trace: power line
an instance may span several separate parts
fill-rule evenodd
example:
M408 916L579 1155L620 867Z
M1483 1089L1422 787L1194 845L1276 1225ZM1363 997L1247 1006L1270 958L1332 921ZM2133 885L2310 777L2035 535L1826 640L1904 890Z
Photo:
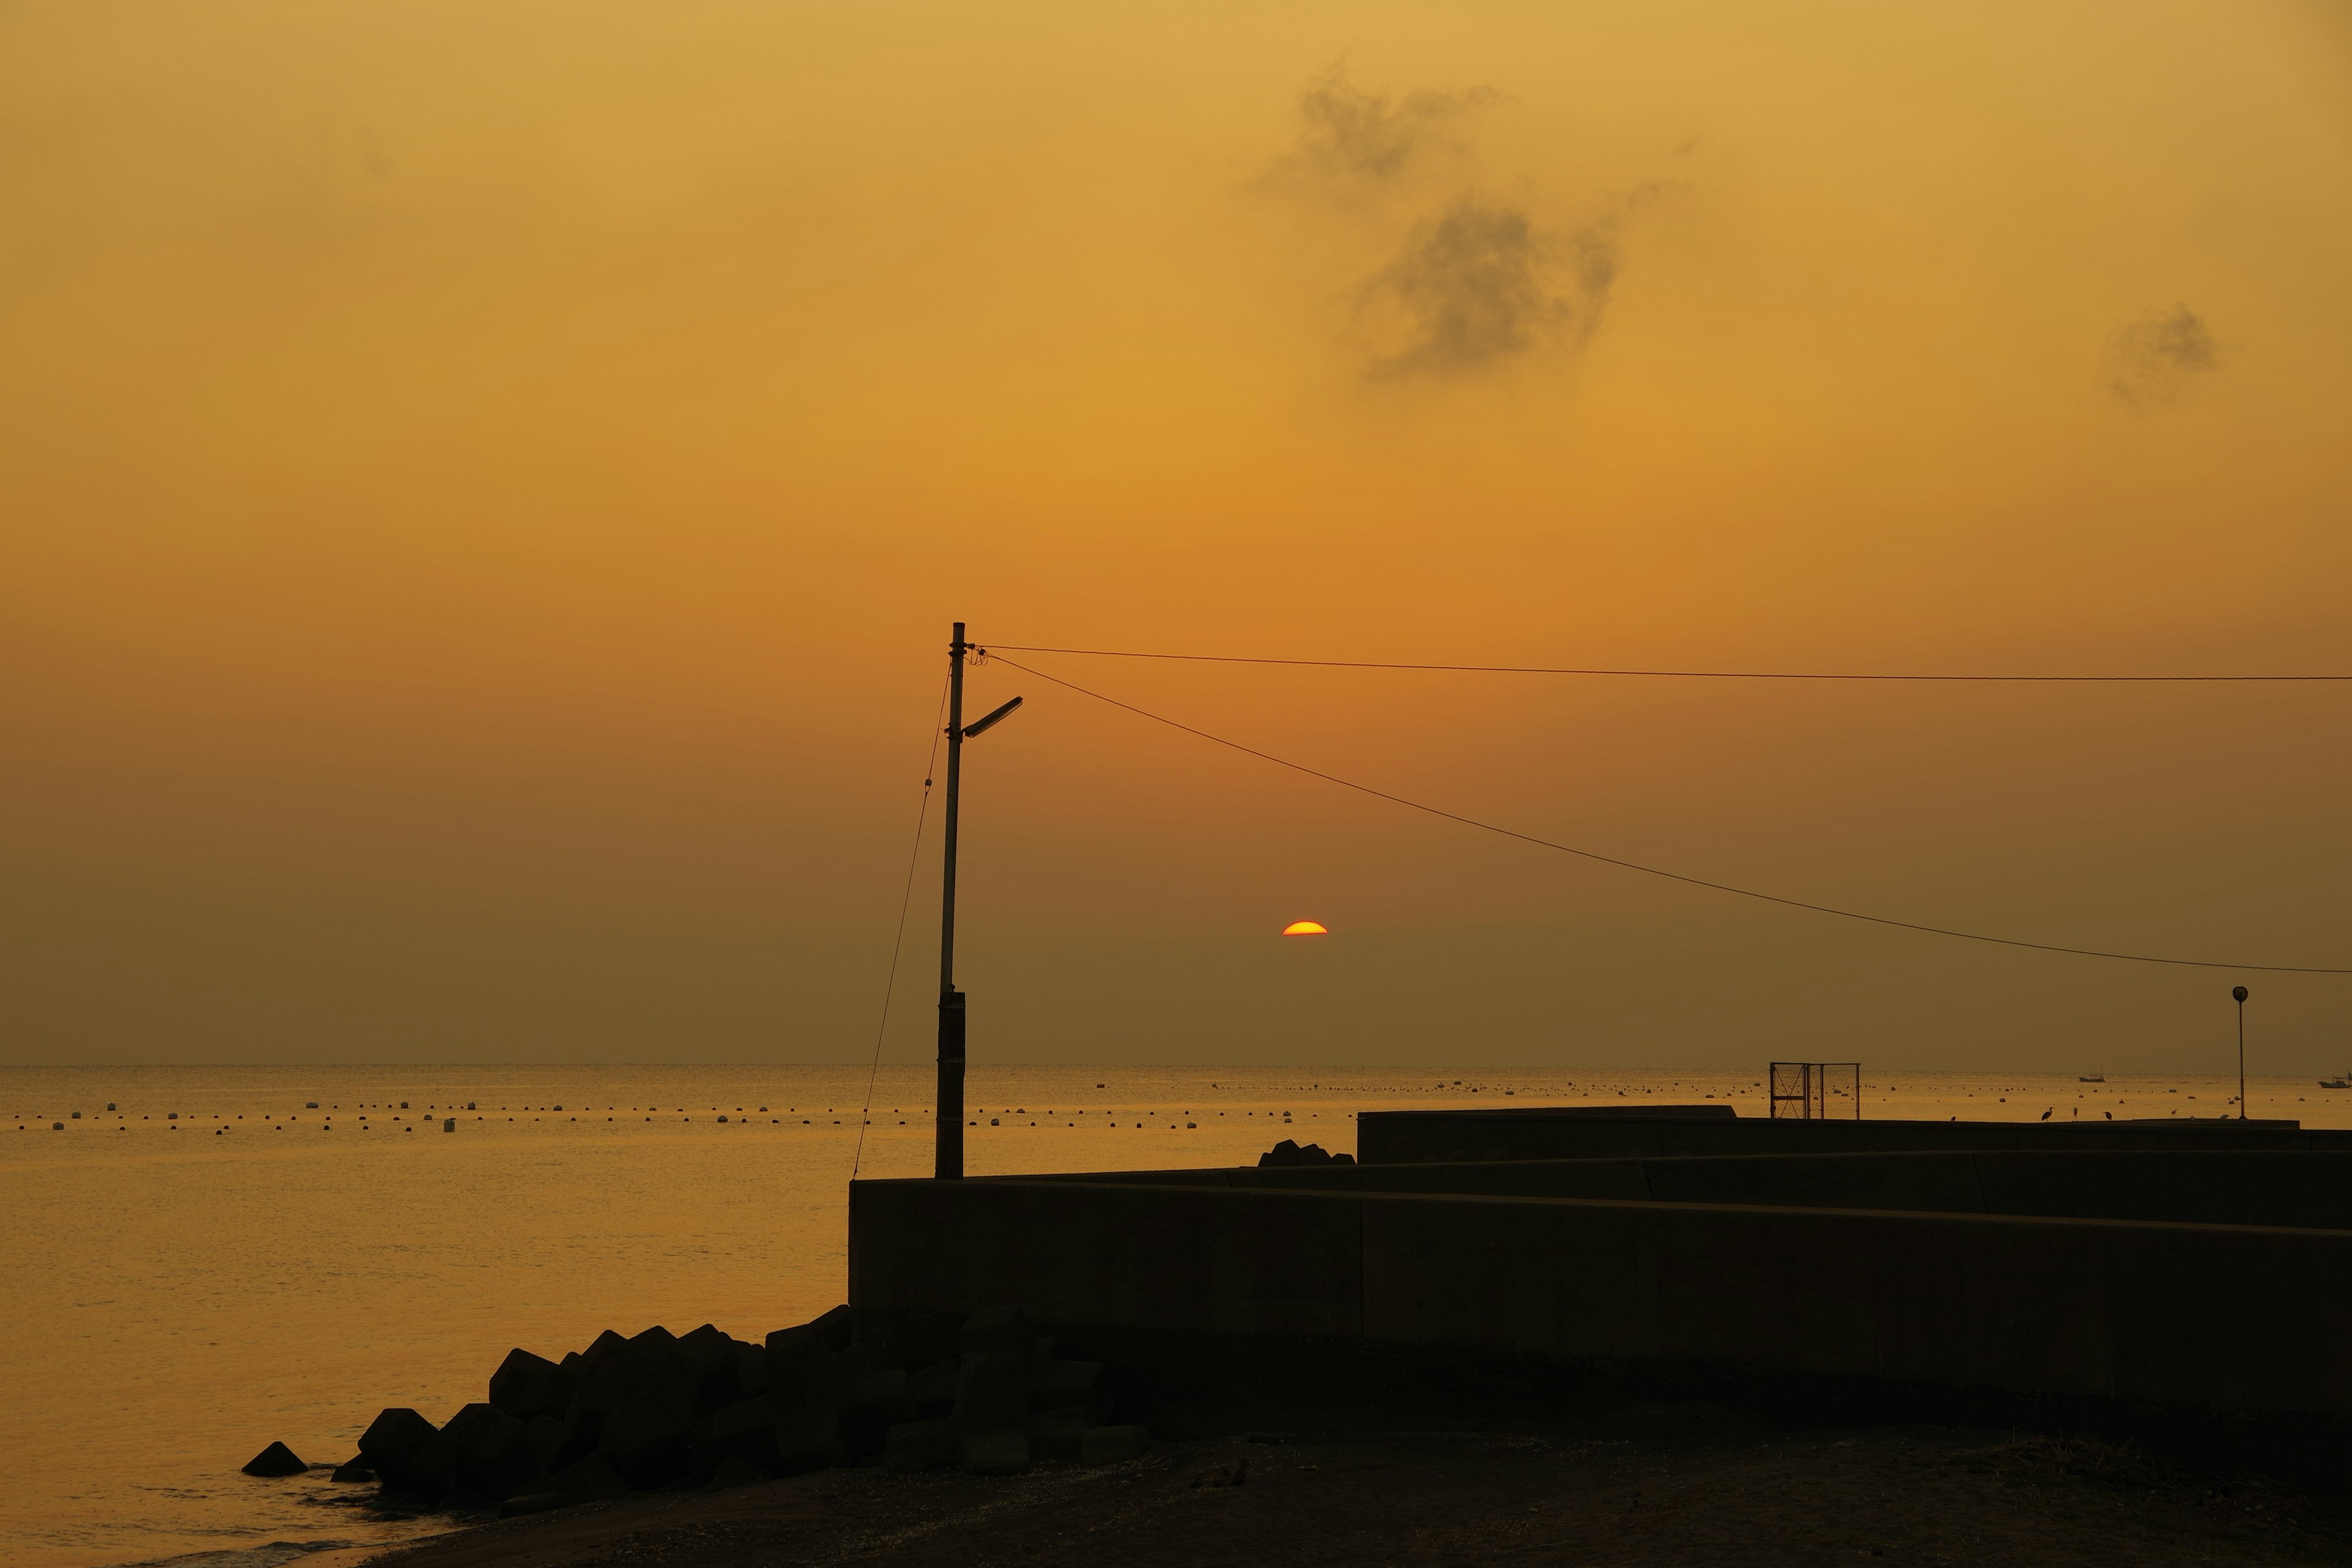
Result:
M914 836L882 1001L864 1108L861 1111L858 1137L853 1157L852 1181L856 1179L862 1163L862 1149L870 1122L874 1090L895 988L895 975L899 963L911 894L933 784L933 773L941 731L937 718L945 716L946 687L943 681L925 773Z
M992 644L986 652L1013 651L1120 658L1361 669L1702 679L1966 683L2078 683L2140 684L2352 682L2352 674L2239 674L2140 675L1888 673L1534 667L1297 658Z
M1865 913L1755 890L1645 865L1560 843L1419 802L1283 758L1181 722L996 655L1003 664L1077 693L1196 737L1341 787L1434 816L1558 852L1673 881L1779 905L1888 927L1996 945L2078 956L2180 967L2323 974L2352 974L2352 968L2228 963L2093 950L1985 934Z

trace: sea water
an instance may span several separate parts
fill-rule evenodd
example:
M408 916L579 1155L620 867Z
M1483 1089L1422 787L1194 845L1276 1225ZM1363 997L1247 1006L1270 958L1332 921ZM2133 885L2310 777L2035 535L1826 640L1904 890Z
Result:
M810 1318L845 1297L846 1185L852 1175L913 1176L931 1170L930 1069L865 1068L233 1068L0 1069L0 1562L38 1568L86 1568L172 1558L262 1568L327 1542L383 1543L445 1525L378 1515L372 1489L333 1485L321 1471L278 1480L245 1478L237 1468L274 1439L316 1464L342 1461L380 1407L410 1405L438 1423L473 1399L510 1346L556 1356L609 1329L718 1327L746 1339ZM967 1168L974 1174L1247 1163L1283 1137L1352 1152L1354 1114L1378 1109L1725 1100L1745 1116L1766 1112L1759 1073L1289 1068L979 1068L968 1084ZM2234 1079L1874 1073L1864 1080L1864 1116L2031 1120L2234 1114ZM2305 1080L2255 1080L2252 1113L2352 1126L2352 1095Z

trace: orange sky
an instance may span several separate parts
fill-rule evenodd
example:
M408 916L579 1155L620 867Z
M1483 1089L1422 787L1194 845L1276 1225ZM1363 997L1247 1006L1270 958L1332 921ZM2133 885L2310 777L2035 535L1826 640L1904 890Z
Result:
M11 1002L0 1061L861 1059L869 1047L948 621L1005 642L1472 662L1998 671L2352 670L2352 21L2322 3L1225 6L154 3L0 8L0 982ZM1518 848L1226 755L996 667L976 673L974 702L1029 701L974 751L965 916L976 1055L1009 1059L1736 1065L1787 1055L2061 1070L2222 1065L2233 976L2001 952L1775 910ZM1039 661L1043 668L1364 782L1616 855L1801 898L2066 944L2352 966L2352 688L1781 688ZM2252 976L2260 1060L2296 1072L2352 1064L2352 978ZM929 1053L929 864L889 1054Z

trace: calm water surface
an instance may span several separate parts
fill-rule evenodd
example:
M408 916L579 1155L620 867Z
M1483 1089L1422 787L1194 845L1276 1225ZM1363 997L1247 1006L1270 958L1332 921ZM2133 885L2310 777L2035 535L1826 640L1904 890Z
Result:
M89 1568L203 1553L219 1564L260 1568L297 1554L283 1543L381 1542L441 1526L378 1518L322 1476L253 1480L236 1468L276 1438L311 1462L341 1461L379 1407L412 1405L437 1422L482 1394L488 1372L517 1343L551 1354L659 1321L680 1332L708 1321L747 1339L814 1315L845 1296L845 1205L867 1079L864 1068L0 1068L0 1292L12 1319L0 1341L0 1443L11 1484L0 1489L0 1563ZM973 1068L967 1163L973 1173L1244 1163L1284 1136L1351 1151L1356 1110L1437 1105L1730 1099L1745 1115L1765 1110L1752 1073L1552 1074L1269 1068ZM1876 1075L1864 1087L1865 1115L2035 1120L2233 1112L2234 1082L2212 1079ZM930 1169L929 1069L885 1068L862 1155L865 1174L919 1176ZM2253 1112L2352 1126L2352 1096L2298 1080L2256 1080Z

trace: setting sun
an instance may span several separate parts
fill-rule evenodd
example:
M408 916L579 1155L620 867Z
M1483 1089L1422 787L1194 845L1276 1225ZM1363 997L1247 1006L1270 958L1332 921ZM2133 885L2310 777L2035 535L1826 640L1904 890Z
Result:
M1328 934L1328 929L1319 922L1312 921L1297 921L1285 927L1281 934L1287 936L1299 936Z

